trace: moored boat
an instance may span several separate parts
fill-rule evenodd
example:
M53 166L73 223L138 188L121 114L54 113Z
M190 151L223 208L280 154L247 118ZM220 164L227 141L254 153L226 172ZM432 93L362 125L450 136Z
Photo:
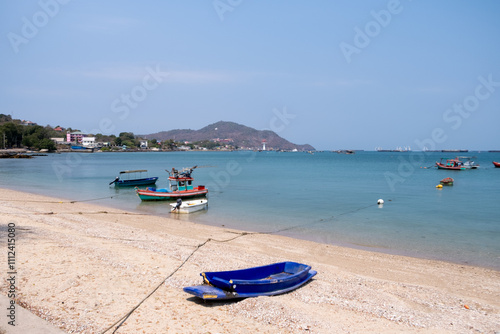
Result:
M448 186L452 186L454 182L454 179L450 177L449 177L442 179L440 182L440 184Z
M190 198L202 197L207 195L208 191L203 185L195 186L192 183L194 180L191 175L192 172L197 166L190 168L185 168L180 172L173 168L172 171L167 171L170 175L168 179L169 181L169 188L159 188L159 189L150 187L143 189L136 188L136 192L142 201L152 201L171 200L179 198L185 199Z
M459 159L464 160L463 164L466 170L467 169L476 169L480 166L479 165L475 163L472 159L472 157L457 157L457 159Z
M205 272L199 274L203 277L204 285L185 287L184 291L203 299L221 299L244 298L262 296L268 296L285 293L295 289L308 282L317 272L311 269L309 265L293 262L282 262L263 266L231 271Z
M446 161L444 164L443 161L444 158L442 158L440 162L436 162L436 165L438 169L455 170L463 170L467 169L463 166L463 162L459 160L457 159L459 158L450 159L446 159Z
M500 162L497 162L493 161L494 166L498 168L500 168Z
M113 181L109 183L110 185L114 183L117 187L135 186L144 185L151 185L155 184L159 177L147 177L145 178L141 177L143 173L147 173L147 170L127 170L125 171L121 171L118 176Z
M471 157L457 157L453 159L446 159L446 163L443 163L443 159L442 157L440 162L436 162L436 166L439 168L437 169L455 170L477 169L480 166L474 162Z
M170 204L171 208L171 213L191 213L207 209L208 205L208 200L206 199L200 199L187 201L183 201L179 198L176 203L172 203Z

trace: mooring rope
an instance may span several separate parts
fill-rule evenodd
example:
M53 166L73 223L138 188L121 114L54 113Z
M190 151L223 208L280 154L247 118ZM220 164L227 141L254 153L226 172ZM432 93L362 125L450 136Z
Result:
M342 213L336 216L332 216L328 218L324 219L320 219L316 221L311 222L281 229L269 232L237 232L236 231L237 235L231 238L223 240L218 240L210 238L198 245L178 267L164 279L145 297L135 306L128 312L105 330L101 333L103 334L107 332L111 329L118 324L112 333L114 334L125 322L140 306L145 301L150 297L171 277L186 264L189 259L202 247L211 241L221 243L229 242L244 236L251 235L268 234L266 235L274 234L293 229L306 226L325 222L330 221L338 217L353 213L354 213L374 206L378 204L370 204L372 205L365 206Z
M168 279L172 276L190 259L192 255L212 239L208 238L204 243L198 245L184 261L171 273L163 280L144 298L135 306L127 313L105 330L101 333L103 334L105 333L118 324L117 328L112 332L115 333L117 331L136 309L140 307L140 305L156 292L165 282Z
M116 195L97 198L94 198L82 200L64 200L60 201L40 200L36 200L16 199L0 199L0 203L1 201L8 202L21 202L28 203L26 202L39 203L50 203L59 204L70 203L70 204L86 202L101 200L106 199L112 199L121 195L122 194L118 194Z

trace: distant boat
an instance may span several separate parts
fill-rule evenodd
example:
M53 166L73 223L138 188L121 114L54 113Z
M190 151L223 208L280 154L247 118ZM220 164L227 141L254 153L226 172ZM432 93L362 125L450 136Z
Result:
M311 269L309 265L293 262L282 262L263 266L231 271L205 272L199 274L203 277L204 285L186 287L182 290L203 299L224 299L243 298L263 296L269 296L288 292L297 288L309 281L317 272Z
M409 146L401 147L399 146L395 148L397 149L382 149L381 147L377 147L376 150L376 151L381 152L411 152L411 147Z
M206 199L202 199L186 201L183 201L179 198L176 203L172 203L170 204L171 208L171 213L191 213L207 209L208 205L208 200Z
M497 162L493 161L494 166L498 168L500 168L500 162Z
M127 170L119 172L120 176L116 177L113 181L109 183L110 185L114 183L116 187L147 185L151 185L155 184L159 177L152 177L142 178L142 173L147 173L147 170ZM125 178L123 177L128 176Z
M454 182L454 179L450 177L449 177L442 179L440 182L440 184L448 186L452 186Z
M192 171L198 166L195 166L191 168L185 168L180 172L173 168L172 171L168 171L170 175L168 179L169 181L169 189L163 188L158 189L149 187L145 189L136 188L136 192L142 201L150 201L173 200L180 198L184 199L189 198L203 197L207 195L208 191L203 185L195 186L192 185L193 178L191 176Z
M92 153L94 152L94 148L91 148L83 146L82 146L75 145L71 146L71 151L74 152L79 152Z

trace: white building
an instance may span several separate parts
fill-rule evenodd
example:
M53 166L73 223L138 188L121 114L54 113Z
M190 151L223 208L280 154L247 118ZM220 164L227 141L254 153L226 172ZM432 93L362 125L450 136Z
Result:
M61 144L65 143L65 138L59 138L53 137L55 138L49 138L57 144Z
M89 148L93 148L96 146L95 139L97 138L93 137L82 137L82 146Z

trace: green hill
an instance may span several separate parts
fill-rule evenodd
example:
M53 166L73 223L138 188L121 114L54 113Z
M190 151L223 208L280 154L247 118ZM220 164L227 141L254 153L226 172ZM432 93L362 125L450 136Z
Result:
M266 149L283 150L292 150L296 149L300 151L309 150L313 150L315 148L308 144L300 145L292 143L276 134L275 132L268 130L259 130L232 122L220 121L198 130L186 129L178 129L145 135L140 136L147 139L155 139L162 141L172 139L176 141L180 141L195 142L207 140L214 141L225 142L239 148L258 149L262 148L263 139L266 143Z

